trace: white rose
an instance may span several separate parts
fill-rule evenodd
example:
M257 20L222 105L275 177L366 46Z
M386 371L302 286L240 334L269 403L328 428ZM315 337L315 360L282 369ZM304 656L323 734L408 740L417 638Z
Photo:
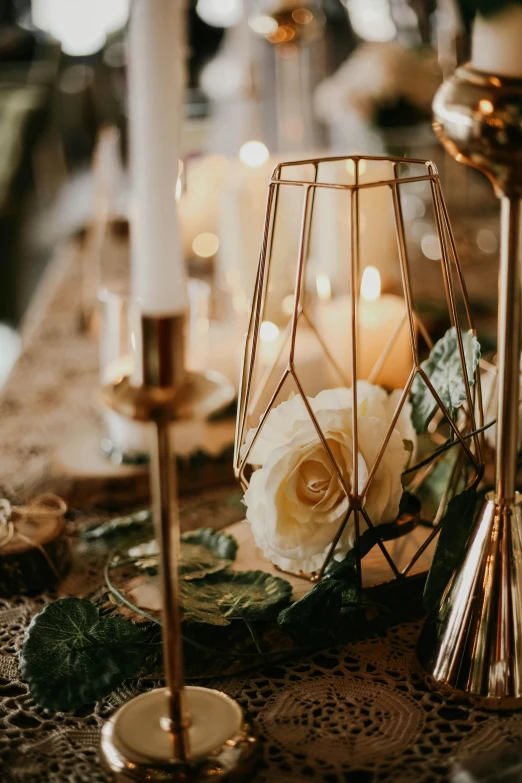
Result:
M282 403L271 410L248 456L248 463L254 465L263 465L274 448L285 444L305 422L311 422L303 399L298 395ZM359 416L379 418L389 424L400 400L401 392L396 390L389 394L381 387L360 379L357 383L357 403ZM323 391L313 398L307 398L314 413L324 409L353 409L353 392L351 388L340 387ZM395 426L402 438L416 444L416 435L411 419L411 403L406 399ZM255 428L248 432L246 442L241 450L242 458L246 454L257 432Z
M256 544L271 561L285 570L310 572L319 569L348 509L348 500L341 482L321 442L301 397L297 396L273 409L254 442L256 430L251 430L242 451L243 457L253 442L247 462L262 466L253 473L245 498L248 520L251 524ZM349 491L354 491L353 476L352 389L336 389L326 391L308 400ZM401 433L394 429L364 500L364 509L374 525L396 520L402 490L401 475L408 458ZM382 389L360 382L361 395L358 401L358 437L359 443L357 492L361 492L383 442L394 410L388 412L388 397ZM351 515L336 550L336 557L340 558L353 546L355 538L355 519ZM360 515L361 531L367 527Z
M357 403L359 416L377 417L389 424L399 403L402 392L396 389L389 394L381 387L360 379L357 383ZM394 429L398 430L402 438L411 442L415 448L416 440L416 435L411 418L411 404L407 399L400 412ZM338 399L340 404L343 400L349 400L349 407L353 407L353 393L351 389L338 389L321 393L325 395L332 393L340 395ZM322 396L318 395L317 400Z

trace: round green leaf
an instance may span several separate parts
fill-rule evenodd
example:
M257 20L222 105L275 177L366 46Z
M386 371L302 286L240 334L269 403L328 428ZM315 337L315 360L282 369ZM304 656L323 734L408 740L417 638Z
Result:
M288 581L261 571L245 571L239 572L225 571L205 576L204 580L182 582L182 601L184 620L215 625L229 625L233 619L242 619L248 621L264 621L274 619L278 614L290 601L293 589Z
M207 528L201 528L194 531L183 534L181 538L181 552L180 573L185 580L199 579L208 574L216 573L225 569L235 560L238 547L237 542L231 535Z
M65 598L49 604L33 618L26 632L20 658L22 677L28 683L33 699L45 708L56 711L69 710L81 705L95 701L109 693L126 678L135 674L144 663L145 653L143 634L136 626L126 620L114 618L100 620L98 609L88 600L77 598Z
M231 535L208 528L201 528L194 531L184 533L181 537L180 560L180 575L186 580L201 579L207 575L219 572L229 567L236 557L238 545L235 539ZM152 575L158 573L158 545L156 539L130 549L128 553L131 558L140 558L135 561L136 566L145 570Z

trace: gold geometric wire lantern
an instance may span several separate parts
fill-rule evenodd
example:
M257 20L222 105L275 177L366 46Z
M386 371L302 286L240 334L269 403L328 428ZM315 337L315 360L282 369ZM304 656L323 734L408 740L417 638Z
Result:
M373 528L375 543L389 567L390 580L402 581L415 574L424 552L433 551L443 513L452 497L482 476L484 447L483 422L480 383L471 383L467 373L464 337L476 332L436 167L432 162L415 159L349 156L320 158L276 165L269 183L265 224L245 350L239 397L234 460L235 474L246 491L255 466L248 459L272 412L280 403L298 394L316 433L318 448L322 449L346 502L346 512L332 536L319 567L304 576L321 579L351 518L354 529L358 587L369 585L362 577L366 562L359 549L363 530ZM366 501L396 427L408 404L413 384L423 382L431 394L434 410L429 430L429 448L423 443L424 456L446 440L459 441L452 450L454 460L432 510L421 509L422 533L406 557L394 558L391 545L368 514ZM466 399L457 412L448 410L422 365L436 341L432 335L434 323L440 333L440 313L433 324L422 308L425 269L441 286L445 325L453 327ZM341 386L351 388L351 474L348 478L311 402L320 391ZM393 392L393 411L361 485L360 476L360 383L363 379ZM420 242L411 240L413 222L404 213L411 213L412 202L422 212L431 207L433 231L428 242L431 257L411 262ZM401 296L367 297L361 289L365 268L379 261L381 275ZM442 457L414 470L405 488L420 496ZM405 523L405 536L413 535Z

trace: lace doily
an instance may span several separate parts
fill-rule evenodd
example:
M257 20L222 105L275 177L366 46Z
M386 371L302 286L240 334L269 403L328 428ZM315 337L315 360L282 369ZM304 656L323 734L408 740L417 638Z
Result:
M503 715L486 712L457 697L449 701L428 690L411 672L411 657L420 625L408 624L391 629L387 634L284 665L267 666L251 674L215 680L209 683L235 697L258 724L261 742L256 780L263 783L278 781L340 783L347 780L357 783L411 783L432 783L447 780L451 758L463 758L518 742L522 733L522 713ZM111 779L99 765L100 730L104 720L127 699L158 684L150 680L129 680L100 703L69 714L51 714L34 704L19 676L17 653L26 626L33 612L41 608L42 600L23 599L14 603L0 602L0 756L3 781L36 781L40 783L100 783Z

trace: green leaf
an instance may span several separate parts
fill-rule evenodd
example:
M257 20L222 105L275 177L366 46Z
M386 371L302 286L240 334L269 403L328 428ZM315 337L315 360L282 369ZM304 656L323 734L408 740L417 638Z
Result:
M291 583L262 571L249 571L239 572L225 571L220 573L210 574L200 581L183 581L181 588L184 620L191 622L206 623L214 625L229 625L232 620L239 619L250 621L263 621L275 619L282 608L290 602L292 591Z
M450 501L445 515L441 522L441 529L435 552L424 590L423 600L426 610L430 611L437 606L448 584L454 570L458 565L464 553L465 545L473 525L477 496L476 487L471 487L455 497Z
M348 614L354 619L354 612L361 608L357 570L357 554L355 546L346 553L342 561L330 561L323 579L298 601L280 613L277 621L281 626L312 629L316 632L332 633L337 626L342 623ZM379 538L383 541L395 538L399 530L398 523L390 523L374 528L368 528L359 536L359 555L361 559L376 545ZM421 512L419 499L408 492L403 492L399 507L399 515L406 514L416 516Z
M403 479L407 475L415 472L429 464L449 450L461 445L460 439L456 438L452 439L449 439L438 448L420 461L414 465L404 470L402 475ZM496 419L492 419L488 423L472 432L462 435L462 439L466 441L487 430L496 423Z
M110 538L123 533L128 533L151 525L152 521L152 512L149 508L128 515L116 517L103 523L92 526L80 531L80 536L87 540L95 540L103 538Z
M422 503L423 514L424 518L428 520L434 518L439 508L440 503L449 486L452 475L459 455L456 449L448 451L442 455L433 467L432 471L423 480L417 490L418 495ZM452 489L452 495L462 492L467 485L467 466L465 463L460 470L456 485Z
M466 401L466 390L461 363L456 328L452 327L434 346L428 359L423 362L421 366L450 415L454 418L460 406ZM438 407L437 403L422 377L417 374L412 385L410 400L412 405L412 422L418 435L425 432ZM475 373L480 357L480 345L476 337L469 332L462 332L462 341L469 383L473 386Z
M229 567L236 557L238 546L236 541L231 535L208 528L201 528L182 534L180 552L180 574L184 580L200 579L209 574L216 573ZM135 560L135 565L153 575L158 572L158 542L154 539L128 550L128 555Z
M318 632L328 629L336 629L343 615L343 583L333 578L326 576L300 599L281 612L276 620L281 627L305 628L310 632Z
M143 633L132 623L122 619L113 618L100 620L98 609L88 600L77 598L65 598L49 604L33 618L26 631L20 657L22 677L28 683L32 698L44 708L56 711L68 710L97 700L109 693L125 679L135 674L143 666L146 648Z

